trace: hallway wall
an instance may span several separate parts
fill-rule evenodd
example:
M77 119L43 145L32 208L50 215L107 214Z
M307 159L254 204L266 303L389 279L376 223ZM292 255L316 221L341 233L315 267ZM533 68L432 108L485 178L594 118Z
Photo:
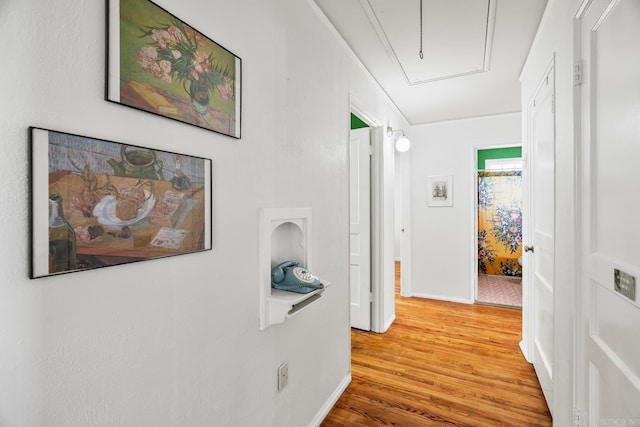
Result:
M411 218L411 295L460 302L473 302L474 297L471 282L477 241L473 227L475 188L474 184L476 165L474 147L486 148L519 144L521 139L521 117L519 113L447 122L415 127L412 131L412 141L410 166ZM453 175L453 207L427 207L427 177L441 175Z
M110 425L114 426L299 426L316 424L350 376L349 294L348 139L350 96L381 123L402 127L408 126L379 88L316 13L311 3L294 0L181 1L157 0L159 4L242 58L242 140L238 140L104 101L105 2L5 0L0 3L0 38L6 41L4 78L0 80L0 179L3 185L0 209L0 388L0 425L15 427ZM28 129L31 125L213 159L213 251L34 280L29 280L29 190ZM258 212L260 207L313 207L313 271L332 283L322 299L283 324L258 330ZM278 394L276 369L284 360L289 362L289 386Z

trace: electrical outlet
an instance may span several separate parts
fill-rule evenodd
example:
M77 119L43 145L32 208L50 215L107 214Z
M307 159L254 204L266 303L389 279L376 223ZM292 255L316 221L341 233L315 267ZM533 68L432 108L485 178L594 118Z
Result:
M278 391L280 391L284 389L287 385L289 376L288 371L288 363L286 360L285 362L281 364L278 368Z

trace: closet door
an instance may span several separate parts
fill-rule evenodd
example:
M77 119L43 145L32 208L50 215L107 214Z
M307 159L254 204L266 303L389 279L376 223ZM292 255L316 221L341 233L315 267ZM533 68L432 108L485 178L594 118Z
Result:
M549 409L553 415L554 323L554 289L555 285L554 274L555 220L555 122L554 99L554 68L552 64L546 72L529 107L529 195L531 202L530 211L529 242L524 248L526 261L524 269L527 287L526 292L531 321L529 345L531 358Z
M578 352L579 368L577 389L583 417L588 420L581 425L598 426L608 425L625 426L640 425L640 307L636 293L637 281L640 277L640 192L638 188L638 162L640 155L640 0L588 0L579 19L584 74L581 92L581 175L582 188L580 212L582 217L581 268L580 286L581 298Z

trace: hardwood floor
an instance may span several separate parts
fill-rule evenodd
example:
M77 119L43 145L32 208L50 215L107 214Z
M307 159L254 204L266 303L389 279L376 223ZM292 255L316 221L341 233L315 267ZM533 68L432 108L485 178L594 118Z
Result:
M521 334L521 311L512 309L479 305L469 305L413 298L403 298L396 292L396 321L385 334L379 334L352 330L352 382L323 422L322 427L343 426L537 426L552 426L552 421L532 366L526 362L518 346Z

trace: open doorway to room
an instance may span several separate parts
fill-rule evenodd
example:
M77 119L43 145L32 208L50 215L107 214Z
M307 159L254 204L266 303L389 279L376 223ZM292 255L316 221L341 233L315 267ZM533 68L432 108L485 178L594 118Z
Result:
M351 112L350 144L349 142L350 194L350 311L351 327L367 331L371 331L372 321L372 306L370 296L373 290L372 284L371 209L371 143L370 126L357 116Z
M522 153L521 146L481 150L477 151L477 230L478 234L477 255L477 275L476 302L518 308L522 308L522 218L523 202L522 179Z

